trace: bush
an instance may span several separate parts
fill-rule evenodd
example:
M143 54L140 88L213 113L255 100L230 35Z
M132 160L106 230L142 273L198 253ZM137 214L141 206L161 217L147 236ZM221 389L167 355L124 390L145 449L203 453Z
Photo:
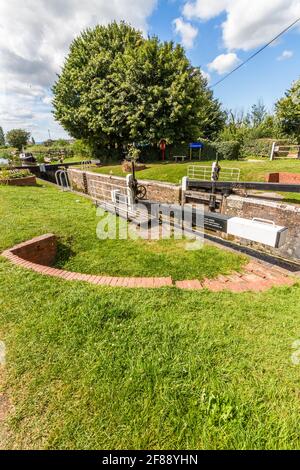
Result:
M10 179L15 179L27 177L32 175L28 169L20 170L9 170L5 169L0 171L0 181L4 182Z
M243 158L253 157L253 156L257 157L268 158L271 152L272 143L276 141L276 145L291 145L295 143L294 139L289 139L283 138L279 139L273 138L267 138L265 139L248 139L243 142L241 149L241 154Z
M220 160L238 160L240 156L240 149L241 147L239 142L235 141L225 141L221 142L216 142L212 144L212 146L215 150L216 156L218 156Z
M73 150L75 156L80 158L83 159L90 159L90 158L92 154L91 149L87 143L85 141L78 139L72 145L72 152Z
M201 151L201 160L212 161L216 160L217 154L220 160L238 160L240 155L240 143L236 141L222 142L212 142L201 139L201 142L205 145ZM189 143L183 143L172 146L172 157L175 155L185 155L189 156L190 152ZM198 150L194 150L194 159L198 154Z
M242 157L246 158L249 157L254 156L265 157L269 157L271 150L272 143L275 139L248 139L250 140L245 140L243 144L242 143L241 153Z

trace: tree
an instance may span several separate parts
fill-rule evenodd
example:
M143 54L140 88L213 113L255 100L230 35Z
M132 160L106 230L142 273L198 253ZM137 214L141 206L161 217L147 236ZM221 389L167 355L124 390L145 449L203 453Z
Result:
M170 143L177 141L194 139L200 136L211 137L224 125L224 117L218 101L213 99L212 93L207 87L207 82L198 68L193 68L185 55L183 48L170 42L161 43L156 37L144 39L141 32L137 31L127 24L115 22L107 26L98 26L94 29L86 31L72 43L69 55L64 65L62 72L53 88L54 98L54 116L73 137L86 140L95 148L100 145L120 146L124 143L145 142L156 144L163 138Z
M16 148L20 151L28 144L30 137L30 133L25 130L21 129L13 129L6 134L6 139L9 145Z
M260 126L263 122L267 116L267 112L266 108L264 104L260 99L256 104L252 105L250 116L252 125L254 128Z
M296 138L298 144L300 144L300 79L294 82L289 90L285 93L285 97L281 98L276 104L276 115L278 119L280 127L285 134Z
M32 135L31 141L32 145L35 145L36 143L34 138Z
M0 125L0 146L5 146L5 136L3 130L3 129Z
M58 148L66 147L69 146L69 142L65 139L58 139L54 142L54 146Z

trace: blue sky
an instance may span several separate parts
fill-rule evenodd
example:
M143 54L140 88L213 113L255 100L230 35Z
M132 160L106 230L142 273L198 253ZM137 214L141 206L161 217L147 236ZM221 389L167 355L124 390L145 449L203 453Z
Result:
M143 30L144 34L156 35L162 40L171 40L182 43L192 64L200 67L209 77L209 85L213 84L277 34L300 15L300 0L204 0L109 0L91 0L85 3L79 0L0 0L0 123L6 131L14 127L22 127L30 130L37 141L47 139L49 128L52 138L65 137L65 132L54 120L51 113L51 87L62 65L71 41L84 28L100 23L106 24L113 20L124 20ZM300 27L298 26L283 36L273 45L214 89L215 96L219 98L225 108L246 110L260 98L271 112L274 103L300 74Z
M246 110L259 99L263 100L267 108L271 111L276 100L283 95L285 91L295 79L300 78L300 38L299 29L294 28L279 39L276 43L265 50L259 55L219 85L213 88L215 96L219 98L224 107L235 109L243 108ZM211 63L218 55L226 52L222 38L221 24L226 20L226 12L206 21L195 19L190 23L199 30L193 46L187 49L187 54L193 65L201 67L204 71L208 72L207 64ZM180 35L176 34L172 22L176 18L182 16L182 8L186 2L182 0L161 1L149 21L151 34L155 34L164 40L175 40L180 42ZM243 61L261 46L244 51L237 48L238 57ZM212 85L226 74L210 73L210 85ZM282 22L277 32L281 31L288 23ZM266 36L266 42L277 34ZM289 51L283 57L284 51Z

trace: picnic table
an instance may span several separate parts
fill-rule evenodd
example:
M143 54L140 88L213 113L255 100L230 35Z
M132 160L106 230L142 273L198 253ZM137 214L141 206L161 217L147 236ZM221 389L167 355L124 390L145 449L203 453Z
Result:
M173 158L177 163L178 159L182 159L181 160L183 163L184 161L187 157L186 155L178 155L180 156L176 155L178 156L173 156Z

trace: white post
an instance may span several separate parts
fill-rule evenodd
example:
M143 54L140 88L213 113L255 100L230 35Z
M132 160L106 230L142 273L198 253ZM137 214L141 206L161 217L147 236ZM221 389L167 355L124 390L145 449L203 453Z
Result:
M126 174L126 180L127 194L128 206L131 207L133 206L134 202L133 193L132 189L133 175L132 174L128 174L127 176Z
M272 146L270 157L270 161L272 161L274 158L274 154L275 150L276 142L274 142L273 141Z
M186 191L188 187L188 177L186 176L185 175L182 179L182 191Z

